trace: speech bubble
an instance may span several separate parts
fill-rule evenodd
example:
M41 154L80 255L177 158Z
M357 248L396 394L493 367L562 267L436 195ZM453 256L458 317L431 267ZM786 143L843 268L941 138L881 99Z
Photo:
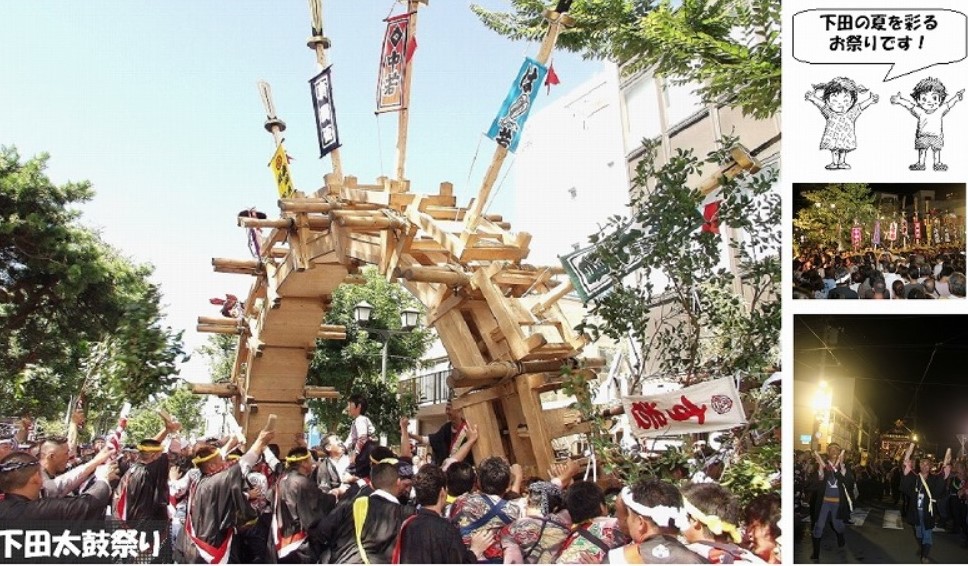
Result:
M968 55L968 16L956 10L913 8L906 9L812 9L799 12L793 16L793 57L800 62L812 64L863 65L892 65L882 81L886 82L933 66L963 61Z

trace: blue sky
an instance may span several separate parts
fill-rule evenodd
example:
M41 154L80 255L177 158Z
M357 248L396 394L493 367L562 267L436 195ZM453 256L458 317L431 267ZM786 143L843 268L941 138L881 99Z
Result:
M0 30L0 145L16 145L24 158L46 150L52 155L48 172L55 182L90 179L98 196L84 208L84 223L100 229L105 239L136 261L153 263L165 296L171 326L186 329L186 345L192 349L206 340L194 331L196 316L218 314L207 299L229 292L244 297L251 282L244 276L212 273L211 257L248 258L243 231L234 225L237 211L254 206L276 217L276 189L267 165L275 146L263 126L265 117L255 83L261 79L270 82L278 115L289 125L285 137L297 189L312 193L330 170L329 159L319 160L308 81L316 72L314 55L305 45L311 30L306 0L167 1L21 2L4 2ZM525 54L535 56L539 45L511 42L482 27L464 0L434 0L420 11L414 67L407 174L416 192L435 192L440 181L453 181L460 205L476 194L495 144L481 137L495 115ZM373 116L377 60L390 0L324 0L325 33L334 43L330 51L344 170L366 184L394 170L397 115ZM553 60L562 84L538 100L537 109L593 75L603 64L558 52ZM489 210L513 218L510 179ZM194 381L205 380L205 366L192 363L183 376ZM491 9L508 9L508 1L479 0Z

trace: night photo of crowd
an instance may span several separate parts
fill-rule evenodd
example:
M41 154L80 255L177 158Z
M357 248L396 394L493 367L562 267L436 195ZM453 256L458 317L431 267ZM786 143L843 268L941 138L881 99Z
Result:
M793 271L794 299L964 299L966 290L965 239L965 184L794 184L794 250Z

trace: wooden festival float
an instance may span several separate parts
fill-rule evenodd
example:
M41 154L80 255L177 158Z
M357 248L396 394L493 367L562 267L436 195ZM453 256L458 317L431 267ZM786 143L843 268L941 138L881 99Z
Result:
M334 388L306 386L308 367L317 340L345 340L346 327L322 324L336 287L361 282L360 266L375 265L381 274L404 285L426 308L425 323L436 330L454 368L449 382L455 391L454 407L462 408L467 421L480 425L480 438L473 451L476 459L499 454L523 466L528 474L543 475L554 462L552 440L590 430L567 409L543 410L539 395L562 387L561 367L568 366L590 380L605 361L598 359L577 359L590 338L574 333L557 302L573 289L570 282L559 284L551 278L564 273L561 267L535 267L525 264L531 235L514 231L500 216L484 214L486 202L509 149L500 140L476 198L468 207L458 206L451 182L441 182L435 194L416 193L404 174L406 151L411 61L406 57L399 121L395 178L380 177L368 185L342 171L339 148L331 150L332 171L312 197L292 189L280 133L286 126L275 114L267 84L262 86L267 115L266 129L274 135L281 164L275 171L281 194L278 219L238 217L241 228L270 231L259 239L257 259L212 259L216 272L244 274L254 279L239 318L198 317L198 331L240 335L230 383L194 385L194 393L233 398L236 418L251 442L271 414L278 414L277 440L284 451L291 447L296 434L303 432L307 399L339 397ZM544 13L549 27L535 61L547 65L561 27L571 24L564 1ZM315 52L319 69L325 73L330 42L323 34L319 0L311 0L313 33L307 45ZM413 37L420 2L408 1L409 33Z

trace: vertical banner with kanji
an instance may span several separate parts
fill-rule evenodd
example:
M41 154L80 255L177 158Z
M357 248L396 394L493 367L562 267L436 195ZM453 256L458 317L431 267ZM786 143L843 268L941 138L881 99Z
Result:
M295 191L292 181L289 165L289 158L282 143L279 143L269 165L277 184L277 187L280 198L288 198L292 196Z
M506 148L514 153L520 140L520 135L537 94L539 86L543 84L547 72L547 68L532 58L526 58L520 69L515 81L487 134L492 139L499 145Z
M332 93L331 71L333 67L329 66L309 81L310 83L316 120L317 132L321 158L340 146L338 131Z
M633 434L638 438L706 432L729 429L746 424L746 415L737 389L732 378L725 377L674 391L650 396L628 396L622 400Z
M409 43L409 33L410 13L405 13L387 20L387 27L382 45L377 90L377 113L398 111L403 107L405 99L403 89L407 63L407 47Z

